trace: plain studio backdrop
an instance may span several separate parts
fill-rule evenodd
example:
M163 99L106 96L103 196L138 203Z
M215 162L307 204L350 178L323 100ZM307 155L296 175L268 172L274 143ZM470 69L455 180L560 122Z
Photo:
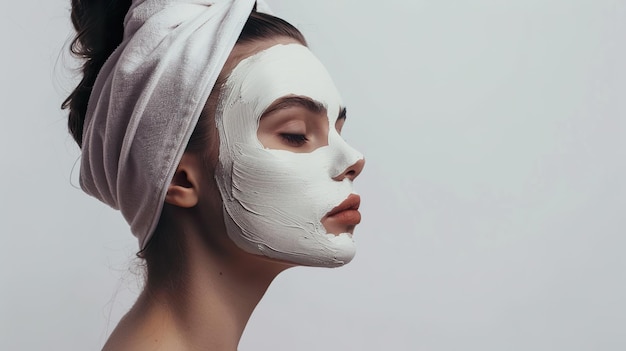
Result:
M357 229L358 254L352 263L340 269L293 268L278 276L252 317L239 348L245 350L626 350L626 190L624 184L626 176L626 1L601 0L543 0L285 1L269 1L276 14L299 26L333 76L349 108L344 137L366 155L367 166L355 184L362 197L363 222ZM138 246L119 214L79 191L75 165L80 152L66 131L66 114L58 108L76 81L75 65L64 49L70 39L69 0L4 1L0 15L2 124L0 128L2 171L0 177L0 350L97 350L140 291L142 270L134 256Z

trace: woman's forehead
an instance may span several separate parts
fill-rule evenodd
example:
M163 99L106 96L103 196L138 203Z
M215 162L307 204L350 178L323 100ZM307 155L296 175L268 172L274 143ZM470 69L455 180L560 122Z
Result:
M273 46L281 44L286 45L290 44L301 45L303 44L294 39L289 37L276 37L267 39L250 41L248 42L236 44L232 50L221 72L225 79L241 61Z
M244 103L257 105L260 110L258 115L274 104L290 97L299 97L307 107L306 99L310 101L309 105L316 105L327 110L329 118L337 117L342 104L340 96L328 72L321 62L305 47L299 44L277 44L244 59L238 63L227 79L225 85L230 92L238 96L230 96L239 100ZM290 102L294 102L293 98Z

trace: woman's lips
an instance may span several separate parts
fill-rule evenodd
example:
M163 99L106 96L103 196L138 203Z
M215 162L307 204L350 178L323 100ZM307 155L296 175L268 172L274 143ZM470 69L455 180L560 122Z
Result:
M332 209L325 217L336 221L342 223L350 225L356 225L360 223L361 219L361 215L358 210L360 205L360 195L352 194L339 205Z

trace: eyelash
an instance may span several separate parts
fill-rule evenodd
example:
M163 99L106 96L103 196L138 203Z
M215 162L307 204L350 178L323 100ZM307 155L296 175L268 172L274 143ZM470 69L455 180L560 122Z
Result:
M290 134L284 133L279 135L284 139L284 141L293 146L300 146L307 142L308 140L305 135L299 134Z

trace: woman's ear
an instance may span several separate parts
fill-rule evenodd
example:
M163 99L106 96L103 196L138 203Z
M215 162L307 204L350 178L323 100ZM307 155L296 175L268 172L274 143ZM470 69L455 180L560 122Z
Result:
M199 197L199 176L201 171L200 167L200 163L197 156L193 154L185 153L182 158L170 183L166 193L165 202L172 205L184 208L191 208L198 204Z

